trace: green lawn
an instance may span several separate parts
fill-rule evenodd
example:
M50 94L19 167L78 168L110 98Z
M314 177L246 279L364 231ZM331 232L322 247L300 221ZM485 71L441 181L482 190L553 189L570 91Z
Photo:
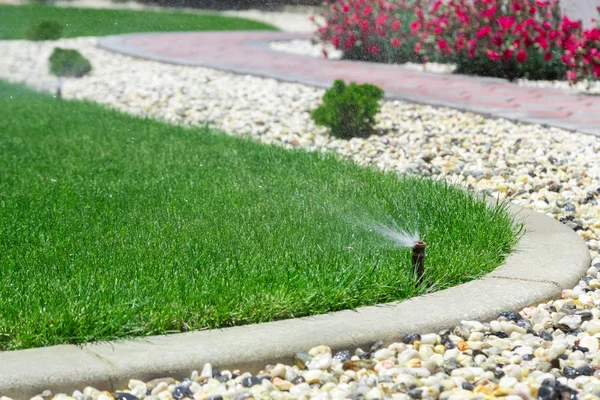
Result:
M517 241L519 227L503 207L491 207L458 188L437 181L386 174L329 155L289 150L236 138L207 129L188 129L128 116L92 103L57 100L19 86L0 82L0 327L0 350L13 349L237 325L313 314L392 301L447 287L478 277L499 265ZM428 244L426 282L416 290L410 264L410 251L369 230L374 222L387 223L391 220L407 230L418 229Z
M43 5L0 5L0 39L23 39L27 28L34 22L45 19L54 19L65 25L64 37L95 36L100 36L125 33L173 31L210 31L233 30L277 30L272 26L265 23L234 17L229 17L210 14L190 13L171 11L160 12L77 8L66 8Z

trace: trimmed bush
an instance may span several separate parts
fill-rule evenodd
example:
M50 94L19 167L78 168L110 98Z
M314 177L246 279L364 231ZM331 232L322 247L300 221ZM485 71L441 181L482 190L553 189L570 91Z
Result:
M26 30L25 37L29 40L37 41L50 40L56 40L62 37L63 31L63 25L57 21L53 20L42 20L34 23Z
M76 50L70 49L55 48L49 59L51 73L62 78L64 76L69 77L81 77L89 73L92 68L91 63Z
M367 136L373 132L374 118L379 111L380 107L378 101L382 99L384 94L383 90L371 84L365 84L359 85L353 82L347 85L341 80L336 80L331 88L327 90L324 95L322 104L312 112L311 117L316 124L327 127L332 135L341 138L349 138L361 136Z

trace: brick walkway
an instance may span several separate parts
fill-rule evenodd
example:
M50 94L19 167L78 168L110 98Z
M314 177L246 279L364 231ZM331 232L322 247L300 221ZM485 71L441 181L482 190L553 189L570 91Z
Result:
M376 84L385 90L387 98L404 100L437 106L444 106L485 115L564 128L600 136L600 97L575 94L553 89L542 89L522 87L499 79L437 74L410 70L398 66L350 61L335 61L273 51L268 48L268 41L310 37L306 35L276 32L188 32L184 33L156 33L124 35L101 38L98 43L100 47L120 53L153 60L186 65L202 66L325 87L329 87L334 79Z

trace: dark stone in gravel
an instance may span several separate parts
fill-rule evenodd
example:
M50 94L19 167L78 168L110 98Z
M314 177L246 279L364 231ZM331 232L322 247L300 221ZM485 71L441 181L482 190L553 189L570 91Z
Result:
M571 203L567 203L564 208L567 212L575 212L576 210L576 206Z
M532 354L526 354L522 356L522 359L526 361L529 361L535 358L536 357Z
M220 395L212 395L208 397L207 396L206 400L223 400L223 397Z
M538 392L538 400L559 400L559 393L551 386L542 385L539 389Z
M559 358L555 358L551 360L550 359L550 363L553 369L554 368L560 369L560 360Z
M495 370L494 373L496 379L501 379L505 375L504 371L497 369L499 370Z
M546 341L553 341L553 337L550 333L546 331L542 331L539 335L539 337Z
M517 326L521 327L527 331L527 333L533 333L533 327L532 323L529 320L523 319L516 321Z
M250 392L237 392L234 398L236 400L245 400L249 399L254 398L252 393Z
M443 363L442 367L447 374L450 375L452 371L452 370L456 369L460 367L460 364L458 360L454 358L450 358Z
M578 370L579 374L579 375L586 376L592 376L594 372L594 370L592 367L588 366L584 366Z
M470 391L472 391L476 388L475 387L472 383L468 382L463 382L462 385L462 389Z
M574 368L569 366L565 366L563 370L563 375L567 378L572 379L577 377L578 375L579 377L579 372L578 370Z
M176 386L172 394L173 398L176 400L181 400L187 397L188 398L193 398L193 394L190 390L188 386L178 385L180 386Z
M217 378L220 382L224 383L228 382L230 378L228 377L230 376L225 375L221 375Z
M420 334L416 333L412 333L405 336L404 335L403 342L406 344L412 344L416 341L420 341L421 339L421 338Z
M515 322L520 320L524 318L518 313L513 311L504 311L506 312L501 312L498 317L503 317L507 319Z
M242 385L247 388L249 388L255 385L256 385L260 384L261 380L257 377L256 376L253 376L245 378L242 381Z
M341 361L342 363L351 359L351 355L350 351L346 350L344 350L336 353L333 357L333 358Z
M584 321L589 320L593 318L592 312L587 310L585 311L578 311L574 314L580 316L583 322Z
M139 400L139 398L131 393L119 392L115 394L117 395L116 396L117 400Z
M415 389L407 391L407 393L411 398L416 399L421 399L422 397L422 390L420 389Z
M255 376L261 381L265 379L269 380L269 382L272 378L270 374L268 373L262 373L264 374L259 374Z
M217 369L213 369L213 378L217 379L218 378L221 376L221 371Z
M490 334L496 336L499 338L508 338L508 334L506 332L502 331L497 331L499 332L494 332Z
M574 351L580 351L584 353L586 353L590 350L588 348L579 346L573 346L572 349Z
M305 379L301 376L299 375L292 379L291 383L295 385L306 382L305 381Z

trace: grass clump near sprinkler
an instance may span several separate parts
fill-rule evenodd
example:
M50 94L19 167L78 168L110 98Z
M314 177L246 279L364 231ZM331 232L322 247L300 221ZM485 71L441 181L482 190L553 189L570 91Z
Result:
M92 69L91 62L78 51L73 49L64 49L56 47L54 50L49 59L51 73L56 76L61 77L82 77L89 73Z
M340 138L347 139L354 137L364 137L373 134L374 118L380 109L379 101L384 97L384 91L376 86L369 84L357 84L353 82L347 85L341 80L336 80L331 88L326 91L321 104L312 112L311 117L316 124L327 127L332 135Z
M28 40L36 41L53 40L57 40L61 38L63 33L64 28L62 24L55 20L40 20L42 21L37 21L31 24L25 33L25 38Z

